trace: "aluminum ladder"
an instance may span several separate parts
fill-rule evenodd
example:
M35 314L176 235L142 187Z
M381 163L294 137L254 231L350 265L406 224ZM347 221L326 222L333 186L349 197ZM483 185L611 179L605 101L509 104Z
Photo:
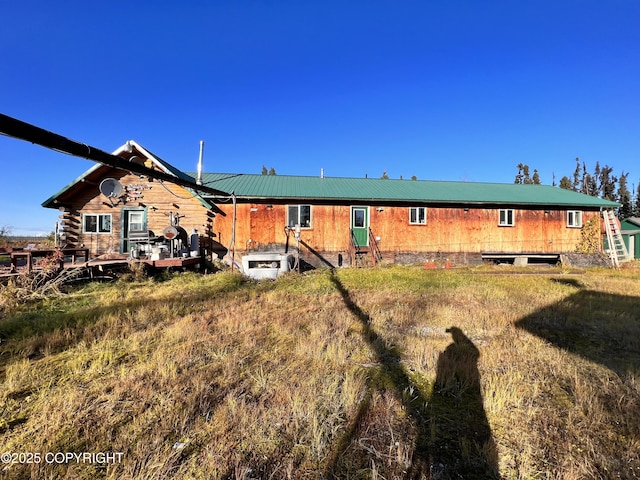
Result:
M626 262L632 260L627 249L620 231L619 224L612 209L603 209L603 214L608 245L608 253L613 266L617 268L621 262Z

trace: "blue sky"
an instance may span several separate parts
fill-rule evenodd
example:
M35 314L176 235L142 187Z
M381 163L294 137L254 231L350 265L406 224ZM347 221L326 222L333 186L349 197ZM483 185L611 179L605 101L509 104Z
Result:
M109 152L131 139L183 170L195 171L200 139L205 141L205 171L259 173L263 165L275 168L278 174L318 175L323 167L327 176L380 177L385 170L390 177L513 183L520 161L539 171L543 184L573 173L577 156L593 171L596 161L614 167L614 174L630 172L629 183L637 188L640 178L640 28L640 2L635 0L437 1L155 1L66 2L0 0L0 112ZM0 135L0 226L10 226L14 235L52 232L57 213L39 205L94 164L25 142Z

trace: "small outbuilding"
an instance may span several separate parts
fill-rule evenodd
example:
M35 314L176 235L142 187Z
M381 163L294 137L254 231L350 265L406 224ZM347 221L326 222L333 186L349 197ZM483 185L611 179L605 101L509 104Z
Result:
M639 260L640 258L640 217L631 217L621 221L621 232L624 242L629 253L634 259Z

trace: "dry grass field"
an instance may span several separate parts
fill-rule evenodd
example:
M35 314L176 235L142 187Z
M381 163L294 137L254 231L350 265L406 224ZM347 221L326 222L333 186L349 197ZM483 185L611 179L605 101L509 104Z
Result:
M10 479L499 479L630 479L640 477L640 270L637 266L619 270L568 271L552 268L542 270L487 267L445 270L400 267L312 272L257 284L232 273L177 275L171 278L78 286L64 294L17 305L8 301L9 291L0 292L0 387L0 477Z

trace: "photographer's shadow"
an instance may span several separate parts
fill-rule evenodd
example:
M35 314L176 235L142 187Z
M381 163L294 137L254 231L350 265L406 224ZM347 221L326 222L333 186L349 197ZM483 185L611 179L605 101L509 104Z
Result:
M446 330L452 337L453 342L439 355L437 366L437 374L432 395L430 399L430 420L431 424L429 443L430 462L434 478L457 478L460 474L466 479L499 479L498 455L484 407L480 384L480 374L478 368L479 350L467 336L457 327L452 327Z

